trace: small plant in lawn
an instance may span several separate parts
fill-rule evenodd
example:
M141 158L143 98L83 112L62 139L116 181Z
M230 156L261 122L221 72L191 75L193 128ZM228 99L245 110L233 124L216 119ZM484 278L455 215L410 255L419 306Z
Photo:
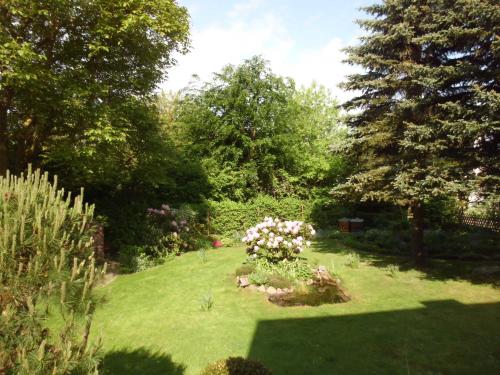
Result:
M390 277L391 276L393 278L397 278L399 275L399 266L391 264L392 265L387 266L387 271Z
M211 291L207 291L206 293L202 295L201 299L200 306L201 311L205 311L207 312L211 310L213 306L214 302L214 298L212 293Z
M348 255L346 261L346 265L351 268L359 268L360 261L360 257L359 254L350 252Z
M199 258L202 263L204 263L208 260L207 259L206 249L202 247L202 248L199 249L197 253Z
M307 247L311 245L310 239L314 236L315 232L312 226L300 221L283 221L277 218L266 217L264 221L247 230L246 235L241 239L247 246L247 251L253 258L265 258L272 261L278 261L286 259L294 259Z

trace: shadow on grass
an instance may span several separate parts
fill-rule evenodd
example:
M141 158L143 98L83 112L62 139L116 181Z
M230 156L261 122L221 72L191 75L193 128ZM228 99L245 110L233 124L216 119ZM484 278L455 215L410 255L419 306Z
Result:
M363 261L368 262L375 267L384 268L391 266L397 266L401 272L416 269L422 273L422 278L433 280L465 280L477 284L489 284L495 286L500 286L500 262L492 260L484 261L472 261L453 259L439 259L429 258L426 265L416 265L411 255L396 255L366 251L362 251L352 246L344 244L339 239L321 239L316 242L314 251L322 253L347 254L353 252L358 253Z
M500 303L465 305L453 300L422 302L422 308L332 317L258 321L248 357L260 361L272 370L275 375L330 374L471 374L493 375L500 373L500 326L497 321L500 314Z
M101 363L100 373L107 375L137 375L141 374L148 375L183 375L186 368L184 365L173 362L170 355L163 354L157 351L151 351L145 348L140 348L131 350L125 349L106 353Z

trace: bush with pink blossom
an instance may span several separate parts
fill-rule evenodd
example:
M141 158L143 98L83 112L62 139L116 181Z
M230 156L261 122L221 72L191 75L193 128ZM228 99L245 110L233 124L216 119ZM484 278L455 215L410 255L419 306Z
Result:
M264 221L248 229L242 240L247 246L247 251L252 257L256 258L260 257L273 261L296 258L303 251L305 247L309 247L311 243L310 241L316 232L312 226L301 221L287 221L276 218L266 217Z

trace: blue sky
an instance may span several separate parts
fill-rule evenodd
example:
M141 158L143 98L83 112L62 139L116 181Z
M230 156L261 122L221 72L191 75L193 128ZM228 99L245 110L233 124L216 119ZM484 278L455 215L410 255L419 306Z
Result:
M314 81L325 85L342 101L351 96L336 87L354 69L341 62L344 56L341 50L345 46L354 44L362 32L354 20L365 16L358 8L373 3L374 0L202 0L179 0L180 4L187 7L191 16L192 36L192 50L187 55L177 57L178 65L168 71L168 79L162 87L166 89L177 90L187 85L192 79L192 75L196 74L203 80L209 80L212 73L218 71L226 64L238 64L244 59L259 54L268 59L275 73L294 78L299 85L308 85Z

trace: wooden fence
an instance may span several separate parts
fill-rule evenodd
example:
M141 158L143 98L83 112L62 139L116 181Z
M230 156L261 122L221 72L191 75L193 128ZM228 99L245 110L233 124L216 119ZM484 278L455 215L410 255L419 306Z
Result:
M469 216L462 216L460 222L461 220L461 224L469 226L479 227L484 229L488 229L496 232L500 232L500 220L495 219L491 218L484 218Z

